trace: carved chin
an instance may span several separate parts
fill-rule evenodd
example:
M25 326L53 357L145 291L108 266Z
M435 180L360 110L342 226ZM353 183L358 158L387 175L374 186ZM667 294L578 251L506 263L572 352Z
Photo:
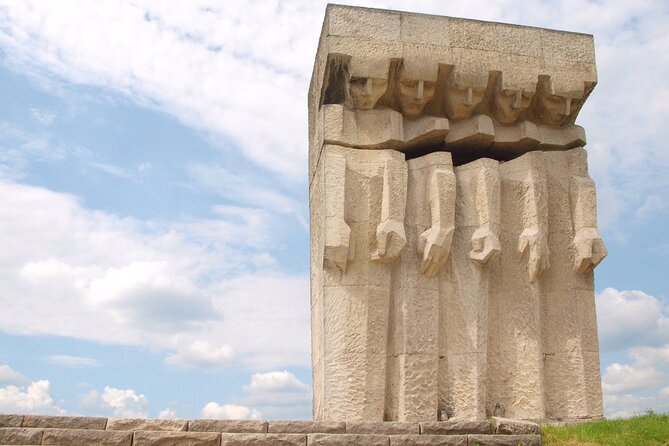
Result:
M421 102L416 103L414 102L403 102L402 105L402 110L404 115L408 117L414 117L420 115L424 107L425 103Z

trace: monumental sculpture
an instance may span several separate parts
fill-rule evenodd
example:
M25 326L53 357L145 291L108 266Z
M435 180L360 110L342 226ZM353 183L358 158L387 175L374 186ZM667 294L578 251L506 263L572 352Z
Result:
M485 418L493 415L527 419L601 418L602 403L594 296L593 270L607 254L597 228L595 189L588 172L584 130L573 123L597 80L592 36L537 28L382 10L329 5L323 25L309 92L309 174L311 225L311 274L312 352L315 420L420 421Z

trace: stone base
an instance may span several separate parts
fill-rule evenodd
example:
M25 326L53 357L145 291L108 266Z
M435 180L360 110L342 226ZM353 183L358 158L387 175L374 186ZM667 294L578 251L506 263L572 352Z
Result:
M68 417L17 415L0 415L0 445L123 446L305 446L313 445L326 446L358 445L363 446L534 446L541 446L540 426L530 422L496 418L486 421L455 421L410 423L390 422L322 422L298 421L211 420L112 419L87 417Z

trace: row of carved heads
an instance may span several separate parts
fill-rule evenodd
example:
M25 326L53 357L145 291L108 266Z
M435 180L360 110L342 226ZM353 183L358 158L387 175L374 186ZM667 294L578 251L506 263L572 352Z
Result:
M558 126L573 124L580 108L595 84L584 82L583 90L574 92L556 92L550 75L536 75L536 82L526 83L524 87L510 86L504 79L504 72L492 70L487 73L487 82L469 82L458 74L456 66L439 64L436 81L414 78L408 74L403 59L390 59L387 78L351 76L349 69L349 57L344 55L330 55L326 68L321 95L321 104L342 104L351 109L364 110L391 108L403 114L406 118L415 119L423 115L444 116L454 120L466 119L476 114L486 114L501 124L508 125L524 119L547 125Z

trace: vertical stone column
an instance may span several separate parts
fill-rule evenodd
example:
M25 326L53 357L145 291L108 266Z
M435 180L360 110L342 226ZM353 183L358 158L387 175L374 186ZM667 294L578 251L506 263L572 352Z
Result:
M407 236L407 246L393 270L393 296L391 310L388 388L387 393L387 420L416 421L436 420L438 411L439 328L440 301L438 273L448 258L454 229L456 183L450 153L438 152L408 161L407 211L405 221Z
M501 259L494 269L495 288L492 293L490 312L489 379L489 396L487 410L491 415L498 403L506 417L532 419L544 418L543 351L541 335L542 314L541 309L543 287L538 279L543 271L550 266L548 244L548 216L545 166L543 152L531 152L500 165L502 214L501 221Z
M543 337L545 352L546 404L546 416L550 418L602 417L602 404L595 302L593 269L607 254L597 229L594 184L587 174L587 158L584 149L578 148L562 152L548 152L544 155L548 164L549 218L551 229L549 233L549 246L553 260L545 278L546 290L543 297Z
M487 383L488 310L490 291L490 265L499 256L500 202L499 162L489 159L481 159L455 168L457 188L455 236L453 241L451 269L440 276L440 298L442 303L440 319L440 384L446 388L442 395L449 416L461 419L475 419L486 418L485 407Z
M322 293L316 293L313 302L312 332L318 347L318 360L314 362L316 418L323 420L383 420L385 403L386 369L392 262L400 253L404 245L404 208L406 200L406 164L402 153L390 150L361 150L325 145L323 162L316 181L322 181L322 202L318 204L325 210L323 244L318 248L324 252L321 283Z

